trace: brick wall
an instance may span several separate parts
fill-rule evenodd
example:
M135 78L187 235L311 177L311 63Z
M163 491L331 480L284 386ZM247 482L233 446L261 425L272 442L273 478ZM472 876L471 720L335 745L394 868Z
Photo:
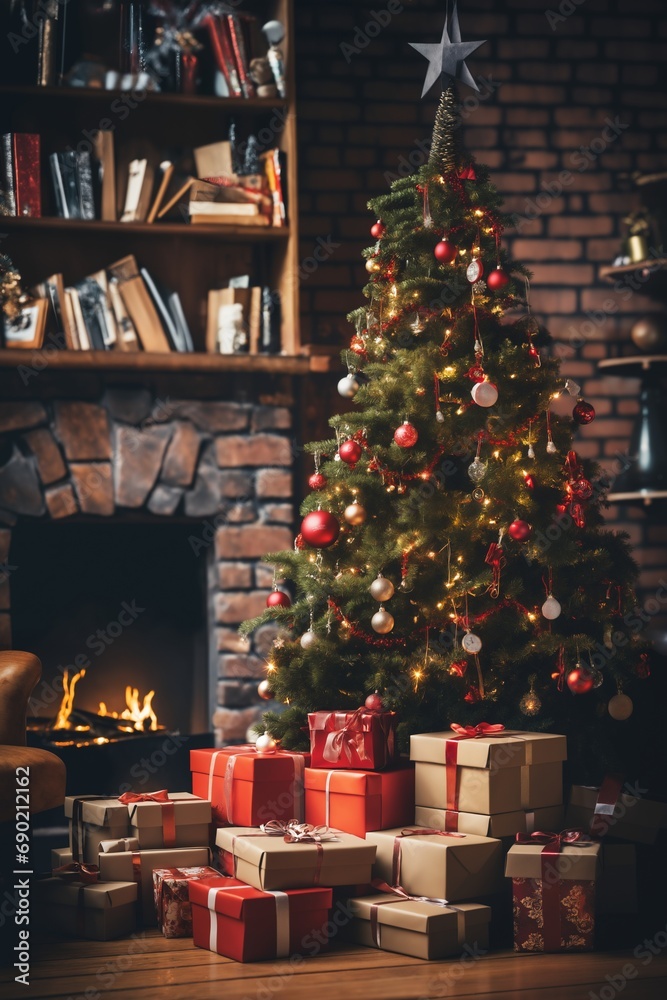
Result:
M632 419L637 410L637 382L598 376L596 363L627 343L633 320L659 306L632 289L617 291L597 279L598 268L619 253L623 216L639 204L626 175L667 169L667 107L663 67L667 54L667 11L662 0L513 0L460 0L463 40L490 39L468 62L482 90L477 100L467 89L465 145L493 169L495 183L506 196L506 209L522 217L520 226L505 237L514 254L533 269L532 305L556 338L565 373L580 383L599 418L578 433L576 446L581 456L599 458L604 466L615 469L616 455L626 453ZM367 199L387 189L386 172L394 176L424 162L420 145L429 140L438 92L419 100L426 61L407 46L408 41L437 42L445 10L441 1L363 4L347 0L327 4L296 0L298 109L302 255L311 255L316 237L330 235L337 246L329 258L303 282L302 310L306 335L319 342L342 342L351 335L344 313L359 305L366 276L359 254L370 242ZM667 529L658 514L622 505L609 510L609 522L629 532L642 570L641 588L654 591L667 565ZM340 406L335 391L320 403L320 417Z

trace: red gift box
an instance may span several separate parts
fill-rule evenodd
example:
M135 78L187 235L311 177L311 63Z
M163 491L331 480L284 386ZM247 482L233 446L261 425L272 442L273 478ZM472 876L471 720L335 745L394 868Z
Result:
M218 748L194 749L190 753L193 793L209 799L212 803L214 824L220 825L258 826L273 819L288 821L293 818L303 821L303 772L310 759L307 755L279 750L270 755L258 753L253 744Z
M368 832L412 823L414 815L414 768L403 767L394 771L380 772L329 770L305 768L306 822L316 826L325 825L361 837Z
M513 880L514 947L516 951L547 952L592 950L594 943L595 917L595 885L598 869L600 844L589 839L583 831L567 830L561 834L537 832L531 835L517 834L517 843L508 851L505 874Z
M282 958L303 953L313 954L313 944L319 950L326 946L328 916L332 903L332 891L329 887L267 892L255 889L236 879L224 877L212 877L189 882L189 894L192 910L194 945L242 962Z
M360 708L355 711L341 712L320 711L308 714L311 751L311 767L330 769L334 768L359 769L377 771L385 770L396 762L397 755L395 742L396 714L392 712L375 712Z
M187 884L192 880L219 876L217 871L208 866L182 868L174 867L153 869L154 899L158 925L165 938L192 937L192 917Z

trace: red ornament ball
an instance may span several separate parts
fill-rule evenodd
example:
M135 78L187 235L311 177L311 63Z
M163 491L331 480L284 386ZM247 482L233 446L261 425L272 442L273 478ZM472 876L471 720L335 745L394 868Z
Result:
M402 448L408 448L412 447L417 443L418 437L418 431L413 425L406 421L397 428L393 435L395 443Z
M467 691L464 697L464 701L470 704L474 704L482 700L482 697L478 687L471 686Z
M568 484L568 491L570 495L580 501L585 501L590 499L593 494L593 487L590 481L584 478L580 478Z
M508 534L514 541L521 542L527 541L532 536L532 527L526 520L516 519L508 526Z
M384 707L382 699L376 690L376 692L369 695L365 700L365 706L368 711L378 712L382 712Z
M455 245L448 241L442 240L435 246L434 251L435 258L441 263L447 264L452 262L456 257L458 253L458 249Z
M580 664L567 674L567 684L570 690L574 694L584 694L590 692L594 685L594 678L591 671L587 668Z
M295 550L303 550L305 547L305 543L303 537L304 536L300 533L296 536L294 544Z
M381 220L377 220L371 228L370 232L372 237L376 239L380 239L384 234L386 230L384 225Z
M340 526L335 516L328 511L318 510L310 513L302 520L301 533L305 542L315 548L326 548L334 544L339 536Z
M327 485L327 479L323 474L319 472L315 472L309 477L308 482L309 487L314 490L319 490L323 488Z
M267 597L266 602L266 606L270 608L273 607L280 607L287 608L291 607L291 600L288 594L280 590L273 590Z
M349 439L341 444L339 448L339 453L341 460L353 467L361 457L362 453L362 449L358 442L352 439Z
M492 291L499 291L505 288L508 284L510 280L510 277L502 268L498 267L488 273L486 280L487 288Z
M595 418L596 412L593 406L589 403L581 399L575 405L572 412L572 417L575 422L581 425L586 425L591 423Z

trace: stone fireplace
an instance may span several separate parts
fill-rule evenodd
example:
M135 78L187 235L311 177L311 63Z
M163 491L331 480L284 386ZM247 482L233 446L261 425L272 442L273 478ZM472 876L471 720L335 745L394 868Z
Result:
M0 648L29 644L31 636L44 665L44 683L48 686L64 665L76 667L75 655L86 655L94 667L79 687L81 703L114 699L129 681L128 667L139 690L158 685L156 703L173 701L164 714L169 725L203 731L214 728L217 743L243 741L248 728L263 712L256 691L274 633L270 626L259 630L250 643L236 634L243 619L260 613L272 583L271 570L261 562L262 554L293 545L293 449L291 395L230 389L228 401L183 397L134 386L100 385L97 391L78 398L60 387L46 398L24 398L0 403ZM136 626L120 622L125 601L124 622L147 603L153 611L135 614ZM95 612L87 610L97 593L102 593ZM148 603L136 595L150 590L156 584Z

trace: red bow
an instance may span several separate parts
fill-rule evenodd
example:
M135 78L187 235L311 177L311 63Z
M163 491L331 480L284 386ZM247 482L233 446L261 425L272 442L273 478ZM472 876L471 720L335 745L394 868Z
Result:
M475 726L462 726L456 723L452 723L450 727L457 735L457 739L466 739L498 734L505 730L504 724L490 724L485 722L481 722Z
M583 846L589 846L597 843L582 829L574 828L572 829L567 829L559 833L552 832L536 831L530 834L517 833L515 839L517 844L527 844L546 845L556 848L560 852L563 846L577 843Z
M89 865L77 862L73 862L69 864L53 869L53 875L69 882L74 882L86 884L91 884L100 880L100 871L98 867L94 865Z
M500 584L501 570L506 562L503 549L499 544L492 542L488 550L484 562L492 567L492 583L488 589L490 596L494 598L498 597L500 592Z
M169 802L169 795L167 789L163 789L158 791L149 793L124 792L117 800L123 804L128 804L151 801L154 802Z
M459 178L463 180L476 180L477 178L476 173L474 169L470 164L459 171Z

